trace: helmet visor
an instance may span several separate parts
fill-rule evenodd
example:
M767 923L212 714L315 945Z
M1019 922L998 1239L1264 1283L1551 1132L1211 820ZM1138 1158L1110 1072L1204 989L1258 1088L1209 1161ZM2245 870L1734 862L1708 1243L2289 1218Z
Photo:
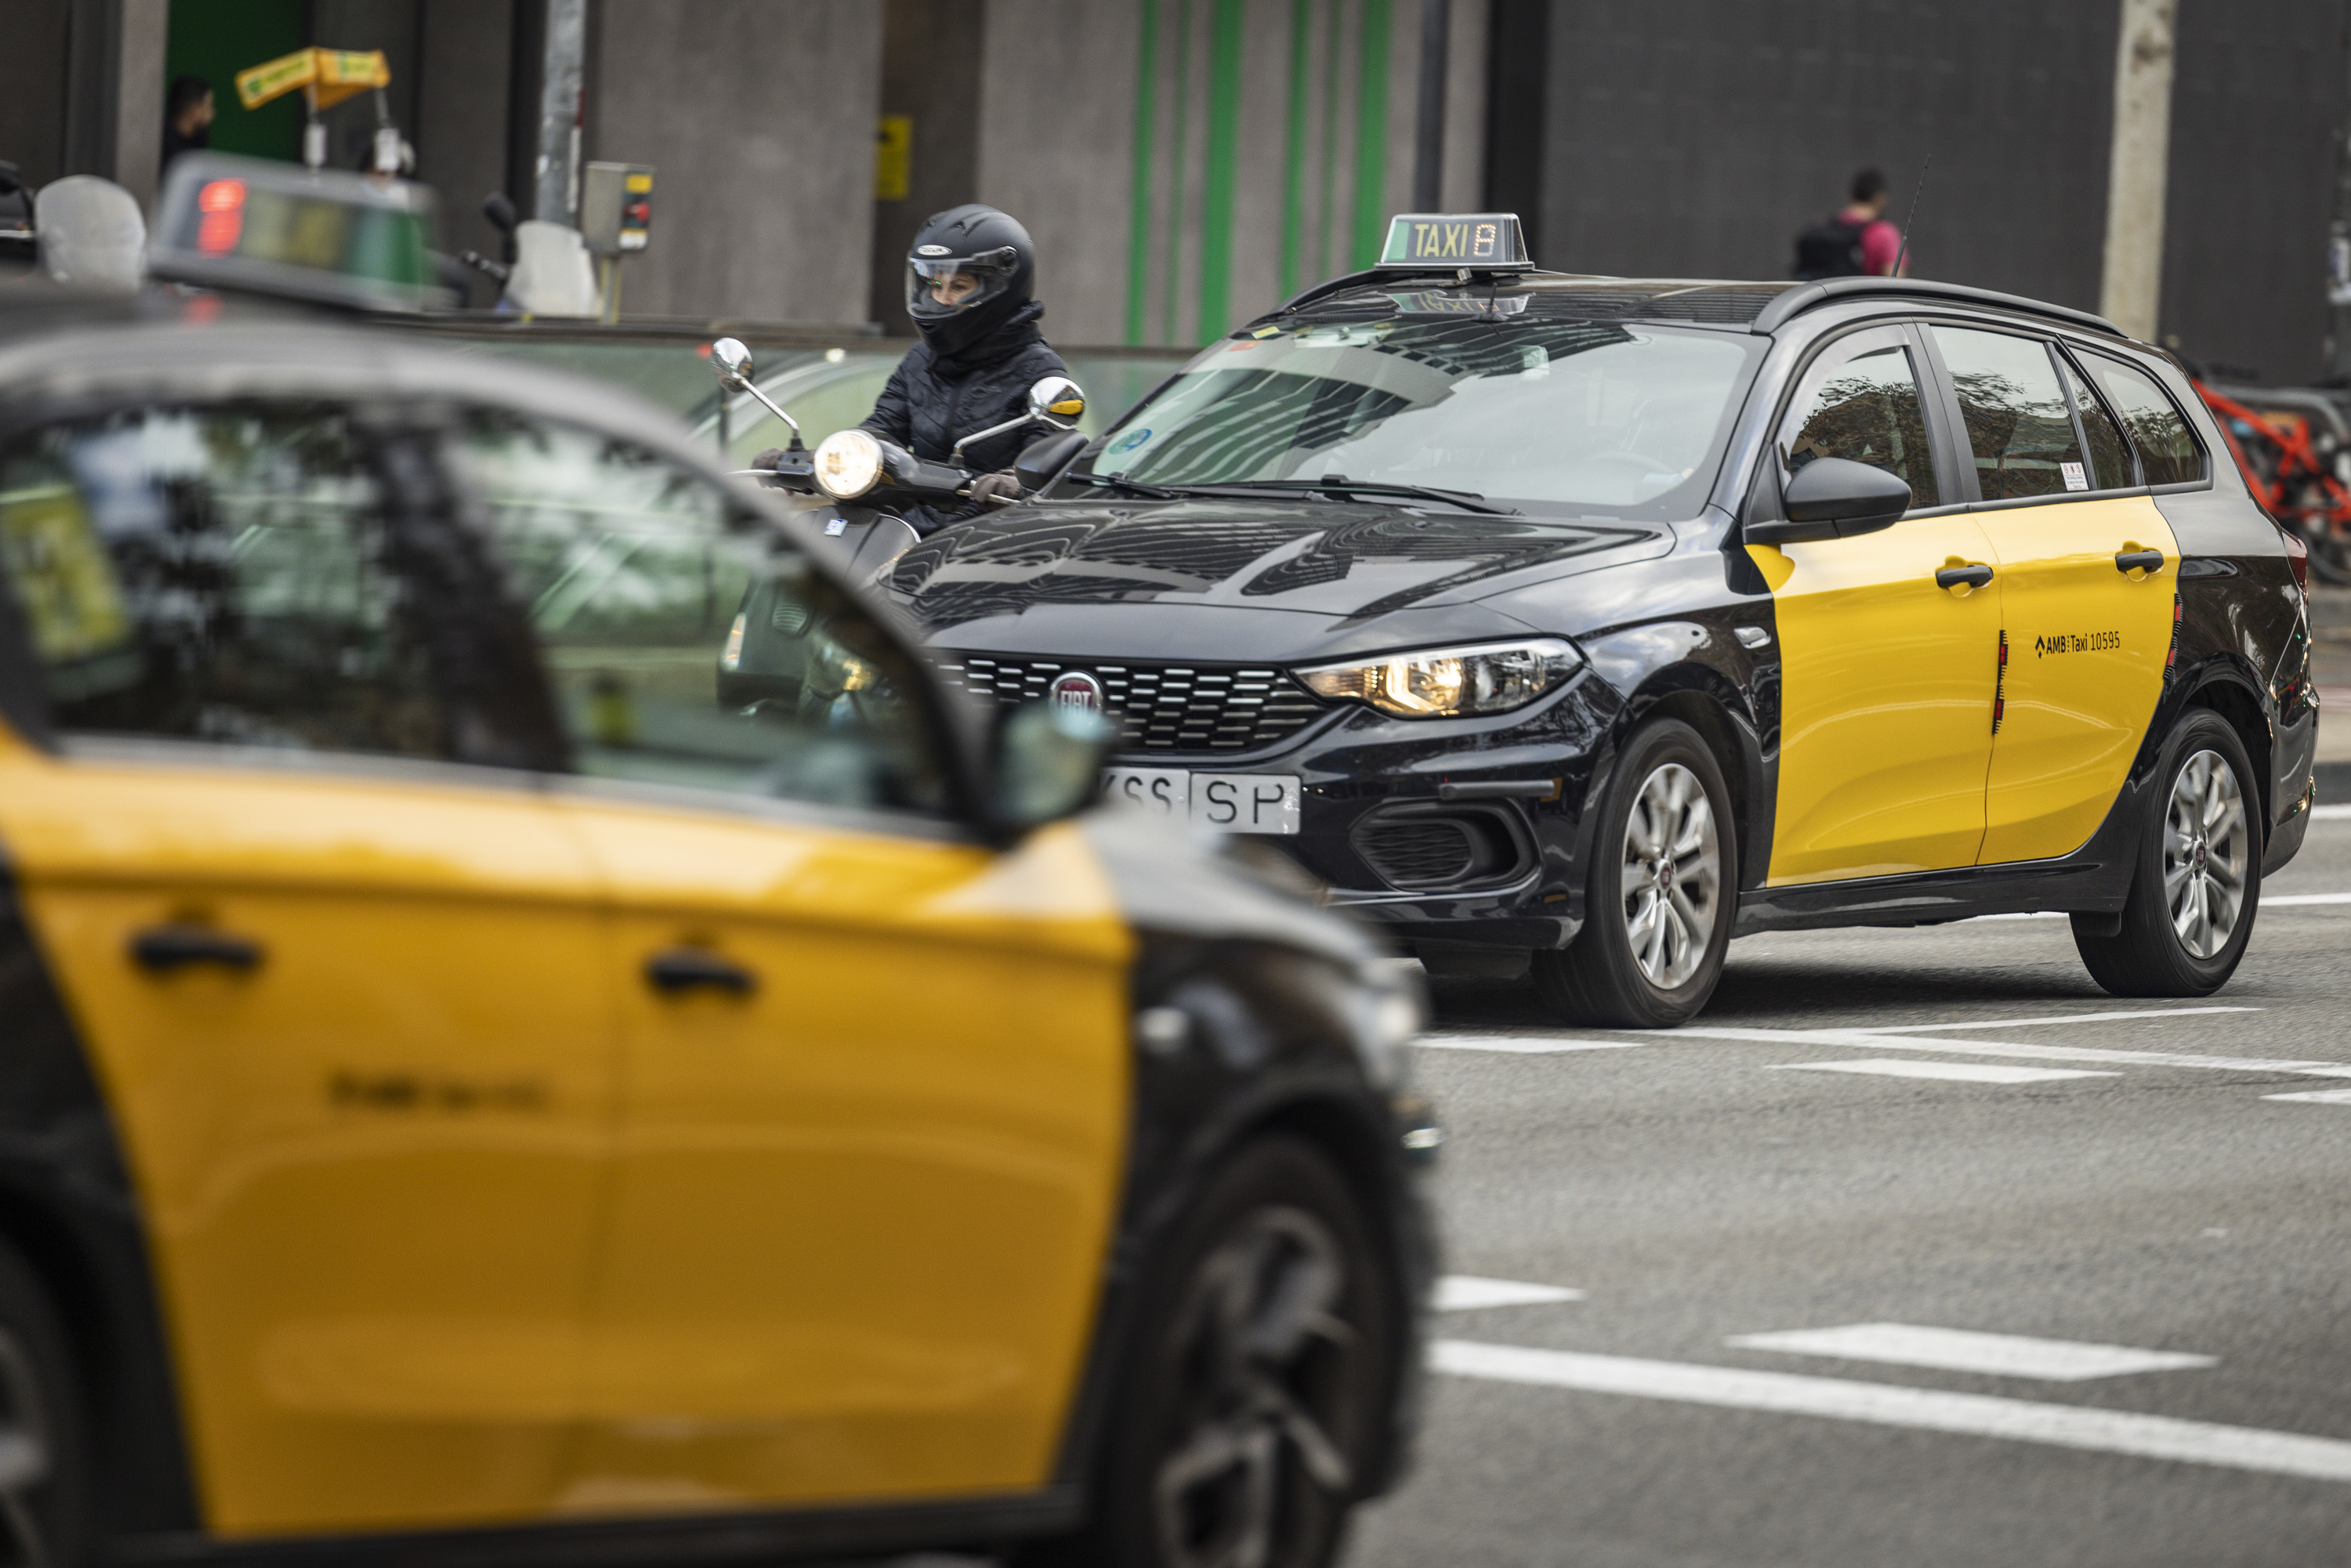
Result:
M1018 251L1008 246L972 255L910 255L906 273L906 302L909 314L918 321L939 321L956 316L1002 296L1009 289L1018 263ZM942 247L925 246L925 251Z

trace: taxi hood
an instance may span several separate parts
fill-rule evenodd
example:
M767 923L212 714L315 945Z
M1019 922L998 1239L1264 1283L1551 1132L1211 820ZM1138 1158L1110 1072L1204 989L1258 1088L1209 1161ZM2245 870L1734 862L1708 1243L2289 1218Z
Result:
M1025 505L943 529L899 559L886 587L926 640L959 648L1250 658L1316 652L1395 619L1417 624L1432 618L1414 612L1460 608L1447 622L1493 618L1472 603L1510 588L1665 553L1673 540L1670 529L1608 521L1468 514L1358 503L1193 498L1164 502Z

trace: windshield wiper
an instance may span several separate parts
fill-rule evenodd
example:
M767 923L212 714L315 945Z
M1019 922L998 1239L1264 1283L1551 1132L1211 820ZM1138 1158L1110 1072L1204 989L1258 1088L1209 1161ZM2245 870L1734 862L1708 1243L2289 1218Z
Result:
M1473 513L1501 516L1522 515L1515 508L1485 504L1483 494L1423 486L1374 481L1353 481L1336 475L1318 480L1248 480L1221 482L1211 487L1217 489L1267 489L1305 494L1322 494L1343 497L1354 494L1407 497L1437 501Z
M1068 473L1061 476L1066 479L1086 485L1116 487L1135 495L1153 499L1176 499L1199 493L1188 487L1170 487L1144 483L1113 475Z

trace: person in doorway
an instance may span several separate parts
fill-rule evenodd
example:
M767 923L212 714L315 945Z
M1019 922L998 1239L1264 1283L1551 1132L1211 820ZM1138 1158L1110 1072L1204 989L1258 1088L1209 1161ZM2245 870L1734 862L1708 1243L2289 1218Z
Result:
M1802 280L1844 276L1894 276L1898 261L1907 276L1901 230L1884 215L1887 202L1886 180L1876 168L1865 168L1855 173L1851 185L1851 203L1838 213L1798 235L1794 277Z
M1043 339L1038 325L1045 307L1031 298L1035 254L1029 232L1016 219L992 207L974 204L951 208L928 219L915 235L907 257L906 305L921 339L894 370L862 427L930 461L946 462L959 436L1016 418L1026 412L1028 392L1039 379L1067 373L1063 361ZM1040 432L1022 428L967 446L962 464L978 475L967 503L922 506L906 510L905 518L922 535L977 514L992 500L1015 498L1020 491L1010 464ZM771 466L778 454L772 449L754 458L754 466Z
M159 172L167 172L174 160L183 152L206 149L209 144L209 129L215 116L214 90L204 78L183 74L172 81L167 97L166 116Z

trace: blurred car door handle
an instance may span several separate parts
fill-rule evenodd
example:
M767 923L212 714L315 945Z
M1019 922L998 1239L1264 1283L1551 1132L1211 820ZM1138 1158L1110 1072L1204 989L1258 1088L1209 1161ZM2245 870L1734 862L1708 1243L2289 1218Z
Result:
M141 967L155 973L170 973L192 965L211 964L239 972L249 972L260 967L265 952L258 943L204 926L183 924L167 924L135 932L129 946L131 958Z
M758 979L753 972L707 950L690 946L681 946L653 955L645 961L645 977L653 988L670 996L698 988L708 988L745 997L758 988Z

